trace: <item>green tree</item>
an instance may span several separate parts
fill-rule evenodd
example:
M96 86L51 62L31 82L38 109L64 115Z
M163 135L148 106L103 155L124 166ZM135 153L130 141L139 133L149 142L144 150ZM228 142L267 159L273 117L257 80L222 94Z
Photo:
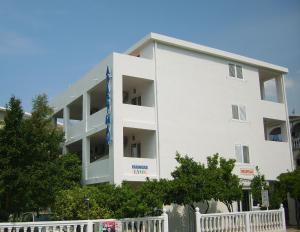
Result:
M285 191L285 195L286 197L288 192L289 193L291 197L295 199L296 205L296 211L297 227L300 228L300 167L297 167L294 171L280 174L278 177L279 182L281 189L283 189Z
M77 220L88 219L111 218L112 214L109 209L99 205L97 202L98 195L98 191L97 187L92 186L88 186L80 187L78 186L74 188L66 190L62 190L57 194L53 208L54 214L57 220Z
M25 159L23 152L26 143L23 136L24 129L23 116L24 115L20 100L13 96L10 100L6 107L7 109L6 115L4 119L5 125L0 131L0 205L0 214L1 220L6 220L10 214L17 215L22 211L24 207L23 203L26 199L24 192L26 191L26 179L23 175L24 171L22 165Z
M208 194L216 201L223 202L226 206L229 212L233 212L232 203L235 201L239 201L242 197L242 185L240 184L240 180L237 175L233 174L233 170L235 166L235 160L231 159L226 160L218 154L213 155L207 158L208 186L207 184L208 190Z
M64 136L62 130L54 126L51 119L52 110L48 105L48 101L46 95L39 95L33 101L33 108L31 117L27 119L23 119L23 112L20 100L12 97L9 102L4 126L0 131L0 166L1 170L0 177L0 200L1 216L2 220L6 220L11 213L15 220L22 212L29 211L33 211L38 212L49 207L53 202L56 194L59 190L78 185L80 182L80 161L78 157L74 155L61 156L61 150L60 145L63 141Z
M140 209L139 216L154 216L161 215L163 206L167 201L168 196L169 192L170 186L171 181L165 179L155 180L157 179L150 180L148 177L146 181L142 185L136 192L138 198L139 206Z
M258 204L262 205L262 202L261 193L263 189L266 190L268 190L268 186L266 180L265 181L265 176L261 174L258 167L256 167L256 174L251 181L251 182L250 186L253 200Z
M167 198L167 203L169 204L173 203L181 205L189 205L194 211L195 207L194 203L201 202L209 201L211 198L207 184L206 180L208 178L205 166L199 162L194 161L194 160L186 155L182 157L178 152L176 155L176 160L179 164L171 174L174 180L170 184L170 190L169 194Z
M229 211L232 211L232 205L233 201L240 200L242 195L242 186L240 185L240 181L238 177L232 173L236 161L232 159L227 160L221 157L217 154L207 158L207 168L204 164L195 161L191 158L187 156L181 156L177 152L176 159L179 164L172 173L173 180L170 184L170 193L167 202L190 206L194 211L195 207L193 203L204 202L207 204L206 212L209 207L209 201L213 199L224 203L227 207Z

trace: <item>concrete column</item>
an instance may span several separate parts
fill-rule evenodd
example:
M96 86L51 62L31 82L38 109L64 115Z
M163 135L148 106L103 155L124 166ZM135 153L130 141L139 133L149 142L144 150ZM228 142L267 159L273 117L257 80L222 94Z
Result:
M70 111L68 106L65 106L63 109L63 121L64 125L65 141L69 140L68 139L68 131L70 116ZM63 154L66 154L68 152L67 149L66 145L64 143L63 150Z
M283 103L283 87L282 80L283 82L282 78L283 79L281 75L280 77L276 77L275 79L276 87L277 100L279 103Z
M83 115L84 129L86 133L88 126L88 118L90 114L90 94L87 92L86 91L83 95Z
M260 81L260 85L261 99L264 100L265 98L265 94L264 81L260 80L259 83Z
M88 137L84 137L82 140L82 179L84 184L87 179L88 179L88 166L90 162L90 139Z

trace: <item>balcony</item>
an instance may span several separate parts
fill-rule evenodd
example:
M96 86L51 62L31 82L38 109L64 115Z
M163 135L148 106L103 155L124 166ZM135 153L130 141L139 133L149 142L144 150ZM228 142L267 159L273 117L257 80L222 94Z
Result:
M286 125L286 121L276 120L277 119L264 118L263 121L264 124L265 140L269 141L278 142L287 142L288 140Z
M84 125L83 121L69 121L68 125L67 140L77 140L75 139L80 138L81 133L82 135Z
M101 109L103 110L97 111L97 112L93 114L88 116L87 123L87 131L93 130L94 129L103 125L105 125L106 108Z
M293 150L297 150L300 149L300 137L296 138L293 138L292 140Z
M154 107L136 106L135 105L123 104L122 109L123 115L123 125L127 127L136 127L146 129L155 129L155 111Z
M259 77L260 85L261 99L267 101L282 103L284 102L283 91L283 81L281 73L277 73L273 71L264 69L260 70L259 71Z

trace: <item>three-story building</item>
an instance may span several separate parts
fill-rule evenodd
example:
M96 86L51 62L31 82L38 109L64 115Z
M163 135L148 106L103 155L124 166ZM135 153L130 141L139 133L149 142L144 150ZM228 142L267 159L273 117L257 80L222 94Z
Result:
M244 181L246 188L255 171L255 166L259 167L268 180L275 180L279 174L293 168L293 160L284 82L284 78L288 71L286 68L264 62L158 34L151 33L144 38L123 54L113 53L97 65L67 90L53 100L52 105L55 110L54 118L63 121L66 139L64 149L78 154L82 157L83 179L84 184L108 182L118 184L125 180L134 184L145 180L146 177L155 178L169 178L171 172L177 164L174 158L176 151L192 156L195 160L205 162L207 156L218 152L227 158L237 159L236 172ZM111 144L106 144L106 74L108 66L111 73Z

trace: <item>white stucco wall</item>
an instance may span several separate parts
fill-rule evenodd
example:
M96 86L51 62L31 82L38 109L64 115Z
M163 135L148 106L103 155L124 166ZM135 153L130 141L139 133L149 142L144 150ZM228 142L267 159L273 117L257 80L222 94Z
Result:
M277 142L265 141L264 136L263 117L286 120L285 104L261 101L259 82L258 68L242 64L244 80L229 77L228 70L229 61L169 46L158 44L156 49L157 95L157 104L159 136L159 148L161 177L168 177L176 164L174 157L176 151L193 156L197 160L205 162L207 156L218 152L228 158L235 158L234 148L235 144L249 145L250 159L251 163L258 165L267 178L273 180L282 172L291 169L290 154L288 142ZM243 122L232 120L231 104L246 105L247 120Z

